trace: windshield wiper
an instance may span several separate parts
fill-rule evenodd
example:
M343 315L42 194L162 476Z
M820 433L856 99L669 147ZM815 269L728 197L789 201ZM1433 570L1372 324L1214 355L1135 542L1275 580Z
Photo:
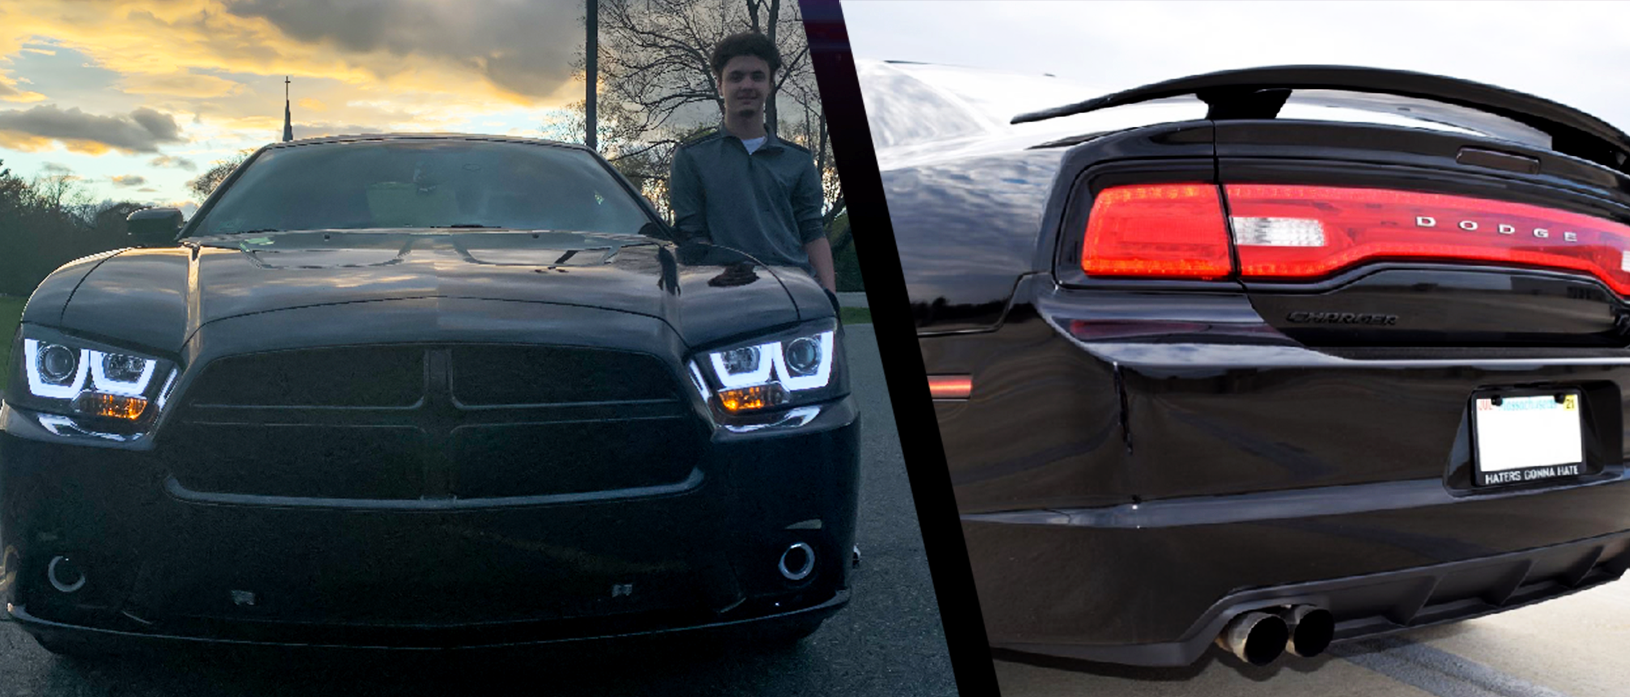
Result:
M501 229L500 226L494 226L482 224L454 224L448 225L427 226L431 228L468 228L473 229L477 228L486 229Z

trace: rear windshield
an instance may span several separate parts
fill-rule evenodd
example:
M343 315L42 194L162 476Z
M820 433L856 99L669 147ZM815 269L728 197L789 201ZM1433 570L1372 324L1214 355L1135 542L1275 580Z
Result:
M349 142L272 149L261 152L193 229L193 236L276 230L461 227L620 233L636 233L651 220L628 191L591 154L567 148L519 143L429 139Z

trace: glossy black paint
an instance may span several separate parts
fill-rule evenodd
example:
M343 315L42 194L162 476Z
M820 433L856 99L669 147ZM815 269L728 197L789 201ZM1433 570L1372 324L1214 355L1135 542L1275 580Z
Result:
M696 629L809 630L848 601L858 487L858 414L848 394L839 329L833 392L801 423L758 425L719 419L692 381L688 363L696 352L836 318L829 295L798 269L772 269L727 248L676 245L646 236L529 231L319 230L185 239L176 247L117 251L69 263L44 281L26 306L22 323L173 361L179 370L171 400L145 439L100 441L51 433L18 399L27 377L15 375L0 415L1 596L22 626L46 640L196 641L424 648L501 645ZM311 403L273 402L257 380L297 380L301 366L332 368L332 384L303 388ZM812 545L818 558L811 577L791 582L775 571L780 554L796 541ZM47 583L49 561L60 554L88 570L86 587L68 594Z
M1461 134L1369 124L1227 119L1171 123L1021 146L1007 157L1057 166L1052 181L982 179L1009 135L959 141L936 158L887 150L879 155L913 308L958 300L963 316L918 313L919 344L927 374L971 374L971 396L934 403L991 646L1124 664L1175 665L1195 661L1230 617L1246 611L1307 601L1332 610L1342 640L1496 612L1618 578L1630 565L1630 482L1625 466L1630 354L1624 301L1589 275L1497 265L1383 261L1302 283L1093 279L1079 270L1080 246L1093 195L1111 185L1160 182L1270 183L1397 188L1529 203L1630 222L1630 180L1614 168L1546 149ZM1488 390L1579 390L1584 408L1585 468L1579 477L1483 488L1471 482L1470 398ZM1288 319L1308 311L1397 316L1396 322L1313 325ZM1489 167L1485 159L1459 157L1469 147L1537 161L1534 168ZM952 263L988 262L959 283Z

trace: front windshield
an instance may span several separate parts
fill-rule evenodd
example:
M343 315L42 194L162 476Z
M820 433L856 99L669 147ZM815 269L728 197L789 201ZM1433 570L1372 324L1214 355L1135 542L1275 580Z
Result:
M261 153L196 225L192 235L215 235L262 231L391 228L495 228L636 234L651 219L630 194L590 153L562 147L493 141L402 139L323 144L271 149Z

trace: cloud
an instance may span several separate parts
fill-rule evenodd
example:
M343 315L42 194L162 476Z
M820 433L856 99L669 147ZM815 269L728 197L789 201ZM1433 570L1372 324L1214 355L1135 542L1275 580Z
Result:
M110 149L126 152L157 152L159 143L182 142L178 128L172 116L144 107L122 116L100 116L86 113L75 107L64 110L54 105L40 105L27 110L0 111L0 136L9 135L25 139L49 139L61 142L71 149L94 152Z
M189 159L177 156L169 156L161 155L150 160L149 164L156 167L170 167L190 171L195 171L197 166L195 162Z
M32 102L45 100L45 96L36 92L20 90L13 86L8 84L4 76L0 74L0 101L23 102Z
M74 172L70 167L59 163L50 162L45 162L41 168L42 173L47 176L70 175Z
M110 176L110 180L115 186L122 187L137 187L147 185L147 181L144 177L137 175Z
M292 126L295 138L300 139L325 136L391 133L393 129L377 126L372 126L347 123L323 122L310 123L294 122Z
M244 92L244 87L239 83L212 75L191 73L137 74L125 76L123 86L125 93L134 94L175 96L196 99L221 98L240 94Z
M542 0L535 2L514 2L510 0L470 0L458 3L437 3L427 0L227 0L226 10L235 16L264 18L292 38L305 42L326 43L354 53L382 52L396 56L423 56L446 59L482 73L494 86L523 96L542 97L553 94L570 81L584 31L577 19L583 10L579 0Z
M158 192L158 189L150 187L144 187L137 190L140 193L154 193Z

